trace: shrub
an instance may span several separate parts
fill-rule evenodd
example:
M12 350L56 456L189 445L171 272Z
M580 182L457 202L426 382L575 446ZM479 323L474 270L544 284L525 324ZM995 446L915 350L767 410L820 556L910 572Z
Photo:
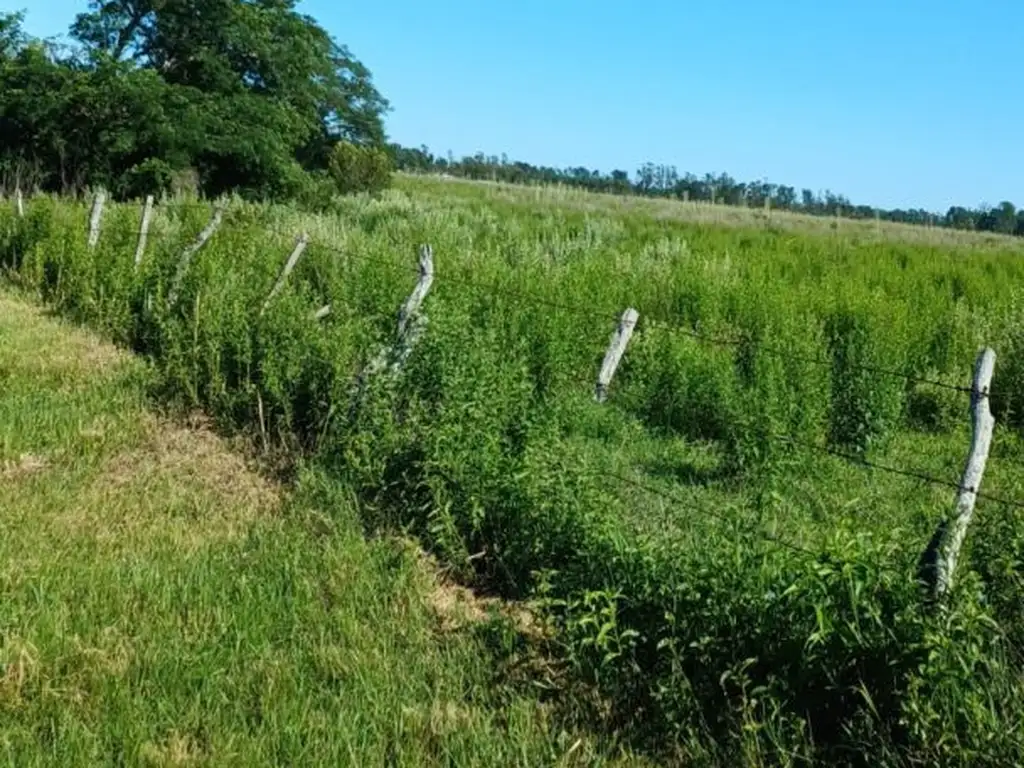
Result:
M343 141L336 144L329 161L329 171L340 193L346 195L364 192L376 195L390 187L393 164L391 157L383 148L359 145Z
M175 178L176 170L164 160L159 158L150 158L132 167L122 175L118 182L117 189L118 196L123 199L143 198L150 194L158 198L171 192Z

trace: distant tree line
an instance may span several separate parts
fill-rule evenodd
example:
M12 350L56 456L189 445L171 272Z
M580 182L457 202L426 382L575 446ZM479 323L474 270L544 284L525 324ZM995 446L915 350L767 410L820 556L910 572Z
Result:
M518 161L510 162L506 156L487 156L481 153L459 159L434 155L427 147L411 148L392 143L390 147L397 169L415 173L443 173L462 178L524 184L561 184L594 192L711 202L737 206L763 207L767 203L774 209L817 215L861 219L879 218L886 221L937 226L1024 236L1024 210L1007 201L993 208L951 207L944 215L921 209L901 209L885 210L866 205L855 205L845 196L826 191L822 193L764 181L740 182L725 173L700 177L689 173L681 175L674 166L645 163L632 177L624 169L607 173L582 167L559 168L540 166Z
M170 191L177 185L210 196L228 192L266 199L312 198L332 195L331 168L351 169L355 158L360 176L379 188L385 139L382 117L388 105L373 85L368 69L311 19L295 11L296 0L95 0L71 25L69 46L29 38L23 31L21 14L0 14L0 186L70 193L101 185L121 198Z
M68 46L31 38L23 32L22 15L0 13L0 188L74 193L100 185L122 199L187 189L210 196L231 192L254 198L293 200L315 206L324 205L335 193L378 192L389 183L392 168L525 184L558 183L593 191L755 206L851 218L871 218L1024 235L1024 213L1007 201L993 208L952 207L944 216L923 210L881 210L852 203L843 196L765 182L740 182L727 175L680 175L674 166L646 163L632 176L622 169L606 173L581 167L560 169L509 161L506 156L437 157L427 149L387 145L383 119L389 105L374 86L369 70L312 19L296 11L297 0L92 0L71 26Z

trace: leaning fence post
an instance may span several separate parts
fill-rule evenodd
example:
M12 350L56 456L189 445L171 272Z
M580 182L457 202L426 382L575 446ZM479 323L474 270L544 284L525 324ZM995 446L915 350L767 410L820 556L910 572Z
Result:
M622 314L617 328L612 337L597 379L595 398L601 404L606 400L608 389L633 333L639 316L638 311L630 307Z
M106 200L106 190L100 189L95 195L91 211L89 226L88 247L91 249L95 248L98 243L100 232L101 221Z
M296 245L288 259L278 279L265 301L260 314L265 313L270 304L275 297L282 289L288 277L295 267L299 259L302 255L307 247L309 242L308 234L304 233L298 239Z
M356 382L356 394L352 404L353 414L358 407L368 382L371 377L386 371L393 375L401 371L413 348L425 329L426 317L419 311L434 281L433 251L429 245L422 245L419 252L419 278L416 286L399 311L397 340L393 346L382 348L360 373Z
M925 580L930 590L932 599L940 600L948 593L951 587L958 557L974 512L975 505L982 480L993 437L994 422L989 403L989 395L996 357L994 350L986 348L979 356L976 364L971 395L971 411L972 433L970 449L957 495L955 511L951 517L941 523L922 559Z
M185 249L179 261L168 297L168 306L173 306L176 302L179 289L193 257L206 243L214 234L222 223L225 205L219 203L215 208L211 220L198 236L195 242Z
M138 268L141 263L147 243L148 233L152 217L154 202L154 195L147 195L140 224L137 247L134 260L135 267Z
M410 323L417 317L421 306L433 283L434 275L433 253L430 245L422 245L419 252L419 277L417 285L400 310L399 315L398 330L400 338L406 336L410 329Z

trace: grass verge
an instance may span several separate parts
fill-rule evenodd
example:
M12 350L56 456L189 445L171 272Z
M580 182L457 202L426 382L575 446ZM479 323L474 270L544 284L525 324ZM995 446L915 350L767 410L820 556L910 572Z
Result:
M87 334L54 321L12 295L0 293L0 483L3 530L0 545L0 754L13 765L529 765L639 764L555 725L548 706L501 683L484 642L488 617L468 611L469 621L453 620L464 600L443 586L416 550L391 539L365 540L356 510L342 487L306 471L291 491L269 482L202 425L184 426L147 410L148 371L142 363Z

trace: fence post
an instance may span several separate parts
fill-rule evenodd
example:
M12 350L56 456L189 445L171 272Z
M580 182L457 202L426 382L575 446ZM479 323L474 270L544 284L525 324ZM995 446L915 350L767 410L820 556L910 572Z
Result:
M957 496L955 510L952 516L941 523L922 557L923 574L933 600L941 600L950 591L958 557L974 512L977 496L983 477L993 435L994 422L989 403L989 395L996 357L994 350L986 348L977 358L971 396L971 411L972 433L970 448Z
M610 384L632 336L639 316L638 312L633 308L629 308L622 314L617 328L612 337L597 379L595 398L597 402L601 403L605 402Z
M225 204L221 203L216 205L211 220L198 236L195 242L185 249L179 261L168 297L168 306L172 306L176 303L178 292L191 261L195 255L215 233L222 223L224 212Z
M298 239L295 246L284 267L277 281L265 301L260 314L265 313L272 301L282 289L288 277L295 267L298 261L308 246L309 238L307 234L303 233Z
M15 198L17 214L19 218L24 218L24 207L23 194L19 185L16 189L15 194Z
M419 278L416 286L399 311L398 324L398 337L395 344L390 347L384 346L360 373L356 382L356 395L352 404L352 415L360 405L368 380L373 376L386 371L393 375L400 372L417 341L421 337L426 325L426 317L420 313L420 309L432 285L434 277L433 251L429 245L422 245L419 252ZM316 314L329 312L329 305Z
M154 203L154 196L149 194L146 198L140 226L137 247L135 254L134 262L136 270L140 266L144 253L147 241L149 228L150 227Z
M100 232L101 221L106 200L106 191L103 189L99 189L94 198L90 216L88 243L88 247L91 249L95 248L98 243Z

